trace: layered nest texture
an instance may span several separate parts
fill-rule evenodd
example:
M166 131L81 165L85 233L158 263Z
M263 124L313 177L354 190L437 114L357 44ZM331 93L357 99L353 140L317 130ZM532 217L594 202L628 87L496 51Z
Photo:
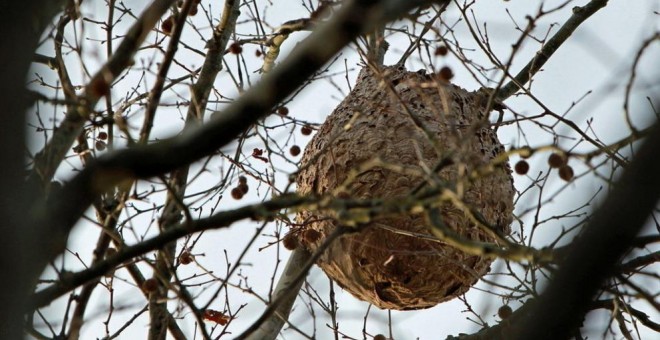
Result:
M440 214L445 225L465 239L484 242L496 242L495 238L466 214L466 207L478 212L489 225L498 229L501 235L507 235L512 218L514 192L510 168L506 162L492 162L504 149L490 125L485 111L488 95L484 92L471 92L441 81L423 71L409 72L402 66L391 66L375 71L366 67L361 71L356 84L350 93L326 120L306 148L297 180L299 194L328 195L358 199L374 199L410 201L410 194L419 186L449 188L460 198L461 204L445 202L440 205ZM467 254L431 236L429 224L424 213L416 211L371 219L366 223L358 224L359 232L347 234L331 244L316 263L340 286L358 298L384 309L410 310L430 307L463 294L490 270L491 259ZM340 224L336 210L307 210L297 214L298 227L292 230L301 245L313 252ZM447 165L434 172L441 159ZM474 172L484 173L475 177Z

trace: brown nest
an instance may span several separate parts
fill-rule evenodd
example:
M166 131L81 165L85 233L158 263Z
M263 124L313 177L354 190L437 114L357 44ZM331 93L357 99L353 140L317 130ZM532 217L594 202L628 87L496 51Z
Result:
M489 126L484 108L488 98L484 92L471 92L437 80L423 71L409 72L402 66L384 67L377 75L368 68L362 70L352 91L327 119L306 148L297 180L299 194L337 194L337 188L343 185L347 189L339 194L358 199L382 198L387 199L407 197L417 186L430 179L456 191L467 206L478 211L489 224L497 227L502 234L508 233L512 216L514 191L509 166L505 162L491 167L487 174L469 181L464 180L470 172L492 165L492 160L504 150L495 133ZM335 241L316 263L343 288L358 298L382 308L405 310L427 308L465 293L481 277L489 271L491 259L470 255L436 240L410 235L417 234L430 235L428 223L423 214L401 214L375 219L360 227L360 232L346 235ZM300 243L313 252L338 225L335 211L302 211L296 218L301 227L293 230ZM463 211L450 203L441 205L442 222L464 238L477 241L495 242L494 238L480 226L474 225ZM434 176L425 175L443 158L450 158L453 164L445 167ZM363 167L366 163L377 158L387 166ZM356 176L349 176L350 172L360 167L362 171ZM401 233L391 231L396 229L405 231Z

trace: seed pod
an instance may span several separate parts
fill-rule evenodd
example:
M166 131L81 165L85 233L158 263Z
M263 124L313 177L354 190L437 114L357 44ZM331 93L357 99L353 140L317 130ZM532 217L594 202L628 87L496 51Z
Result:
M243 192L239 187L236 187L231 190L231 195L233 199L239 200L243 197L244 193Z
M453 78L454 75L452 69L447 66L445 66L441 68L438 75L439 75L440 79L441 79L448 82L449 81Z
M566 164L566 158L563 156L557 153L552 153L548 158L548 163L551 168L559 168Z
M294 157L299 155L301 151L300 147L296 145L293 145L290 149L289 151L292 156L294 156Z
M183 251L179 257L179 263L183 264L181 265L186 265L191 263L194 261L194 257L190 252L186 251Z
M574 176L574 172L571 166L567 165L563 165L565 166L560 167L558 173L559 171L559 177L563 180L568 182L572 180Z
M234 54L238 54L242 53L242 47L239 43L235 42L229 46L229 52Z
M513 312L511 307L507 305L502 305L498 310L498 316L503 320L508 318Z
M238 186L239 190L240 189L243 194L247 194L249 190L249 186L245 183L240 183Z
M320 232L314 229L307 229L302 232L302 237L305 242L309 243L313 243L317 241L321 236Z
M96 150L100 151L104 151L106 148L106 143L100 140L99 140L95 142L95 146Z
M142 285L142 290L148 293L150 293L156 291L158 288L158 284L157 280L153 278L148 278L150 279L145 280Z
M292 232L288 232L284 237L282 241L284 247L289 250L295 250L298 246L298 241L297 236Z
M448 52L448 48L446 46L442 45L437 47L434 54L437 56L446 56Z
M175 22L175 16L171 15L161 23L161 29L163 33L169 36L172 33Z
M530 168L530 167L527 161L523 160L521 160L517 162L514 167L515 172L520 175L524 175L527 174Z
M304 125L301 129L301 133L304 135L310 135L312 132L312 130L310 126L308 125Z

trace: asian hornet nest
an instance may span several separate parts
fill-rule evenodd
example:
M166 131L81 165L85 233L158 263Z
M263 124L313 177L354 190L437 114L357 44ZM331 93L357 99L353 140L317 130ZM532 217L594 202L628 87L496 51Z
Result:
M439 80L423 71L409 72L402 66L392 66L376 71L366 68L361 71L356 84L350 93L327 119L305 149L297 181L299 194L332 194L359 199L404 199L422 184L430 187L442 185L455 191L466 205L480 213L488 224L497 228L502 235L507 235L512 218L514 192L511 171L507 162L493 163L493 159L505 150L490 125L484 108L488 97L484 91L471 92ZM403 213L374 219L359 225L360 231L343 236L331 245L316 263L343 288L358 298L385 309L410 310L430 307L463 294L490 270L491 259L468 254L437 240L414 235L432 236L424 213ZM301 211L296 220L301 226L293 230L302 246L313 252L341 222L334 211ZM477 226L462 209L451 203L444 203L439 207L444 224L464 238L484 242L495 242L495 238L481 226ZM432 171L441 159L451 159L450 163L433 176ZM486 174L468 179L470 172L490 167ZM321 237L311 238L303 237L312 229ZM376 166L364 166L377 160Z

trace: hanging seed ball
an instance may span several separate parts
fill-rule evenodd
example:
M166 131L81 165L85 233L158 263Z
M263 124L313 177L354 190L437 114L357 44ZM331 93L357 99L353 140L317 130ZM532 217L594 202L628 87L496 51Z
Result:
M243 191L241 188L237 187L236 187L231 190L231 195L233 199L240 200L244 195Z
M289 109L288 108L283 106L284 107L280 107L277 109L277 113L284 116L288 115L289 111Z
M143 291L148 292L148 293L156 291L158 288L158 284L157 280L153 278L149 278L143 282L142 287Z
M378 334L373 337L373 340L387 340L386 336L385 336L381 334Z
M294 157L299 155L301 151L300 147L297 145L293 145L290 149L289 151L292 156L294 156Z
M172 15L171 15L161 23L161 30L162 30L164 34L169 35L167 36L171 35L175 22L175 17Z
M495 165L488 174L469 181L460 177L488 164L505 150L493 130L484 123L488 119L482 108L489 100L486 92L471 92L443 82L424 72L407 72L403 66L380 69L377 75L369 69L362 70L352 91L326 120L306 147L297 180L299 194L328 194L344 184L349 197L356 199L377 198L391 200L406 197L426 179L420 161L430 170L444 157L451 156L454 165L444 167L437 174L445 183L455 183L460 179L467 183L462 198L464 203L480 212L486 221L506 236L512 219L514 189L509 164ZM424 214L403 213L399 215L375 218L359 225L359 232L344 235L329 246L316 263L339 285L358 298L385 309L407 310L428 308L464 293L489 271L490 259L467 254L443 243L416 237L412 234L431 235ZM310 210L300 212L295 219L303 231L298 234L300 244L313 253L339 225L336 212ZM490 234L472 223L462 210L448 202L440 207L444 224L462 237L479 242L496 242ZM350 173L376 157L386 163L416 171L396 172L394 167L364 169L345 184ZM312 230L319 233L318 239L307 237ZM402 230L407 233L391 232L392 228ZM414 124L412 114L421 126ZM446 107L450 108L448 112L439 111ZM404 105L410 112L401 110Z
M229 52L234 54L238 54L242 53L242 46L237 42L233 42L229 47Z
M238 179L239 184L247 184L247 178L244 176L239 176Z
M105 140L109 137L108 136L107 132L102 131L100 132L99 132L97 137L99 137L97 138L101 140Z
M571 166L567 165L563 165L565 166L560 167L558 173L559 171L559 176L562 180L567 181L567 182L572 180L574 176L574 172Z
M301 128L301 133L304 135L310 135L312 132L311 126L305 125Z
M446 46L442 45L442 46L437 47L434 54L437 56L446 56L448 52L448 48Z
M192 254L190 252L186 251L183 251L179 257L179 262L183 265L187 265L193 262L194 258Z
M96 150L100 151L104 151L106 148L106 143L100 140L99 140L95 142L95 146Z
M446 66L445 66L441 68L438 75L439 75L440 79L447 81L451 80L452 79L454 75L452 69Z
M548 163L551 168L559 168L566 164L566 159L564 156L557 153L552 153L548 158Z
M243 194L247 194L249 190L249 186L245 183L239 183L238 188L239 189L240 189Z
M511 307L507 305L502 305L498 310L498 315L502 320L506 319L511 316L511 315L513 312Z
M524 175L527 174L530 168L529 164L528 162L524 160L521 160L517 162L514 167L515 172L520 175Z
M284 237L282 241L284 247L289 250L293 250L297 248L298 246L298 241L297 237L294 232L288 232Z

